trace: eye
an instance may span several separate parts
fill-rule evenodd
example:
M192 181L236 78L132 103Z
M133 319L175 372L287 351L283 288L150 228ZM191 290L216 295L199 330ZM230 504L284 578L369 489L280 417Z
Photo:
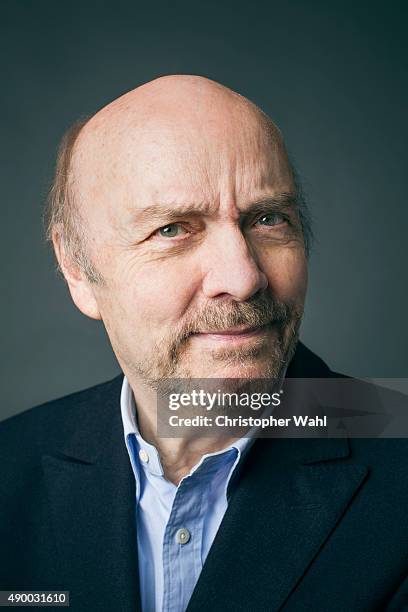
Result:
M260 225L269 226L274 226L279 225L286 222L286 218L280 213L272 212L274 213L266 213L259 217L257 221Z
M173 223L162 227L157 230L156 234L162 237L168 238L172 238L180 236L186 233L186 231L180 223Z

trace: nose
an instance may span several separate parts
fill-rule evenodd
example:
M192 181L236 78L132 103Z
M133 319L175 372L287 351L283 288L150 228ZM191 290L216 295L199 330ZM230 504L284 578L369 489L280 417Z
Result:
M202 287L204 295L209 298L229 296L237 301L245 301L258 292L268 286L268 279L259 266L246 240L239 227L233 225L218 232L207 245L207 251L203 256L204 277Z

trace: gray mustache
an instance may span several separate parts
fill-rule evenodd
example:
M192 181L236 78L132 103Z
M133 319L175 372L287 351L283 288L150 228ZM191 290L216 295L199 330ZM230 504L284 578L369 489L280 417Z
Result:
M209 303L200 313L195 314L194 318L184 325L181 331L181 335L184 339L193 334L207 331L215 332L224 330L228 328L243 325L251 327L259 327L276 323L286 323L293 319L295 308L287 304L272 298L271 296L262 295L262 296L252 298L245 302L231 302L223 306Z

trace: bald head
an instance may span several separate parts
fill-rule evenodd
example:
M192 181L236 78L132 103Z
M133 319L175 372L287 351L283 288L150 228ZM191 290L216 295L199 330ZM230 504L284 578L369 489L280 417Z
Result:
M130 214L136 199L142 207L160 194L166 193L169 202L180 197L180 181L185 177L185 197L195 201L216 198L219 189L233 193L249 189L251 185L231 184L231 170L245 163L253 164L248 175L254 183L260 186L267 179L279 189L279 183L291 184L298 197L299 193L280 132L271 120L250 101L222 85L204 77L185 75L172 75L156 79L129 92L106 106L85 122L76 125L64 139L60 152L55 181L50 195L48 213L48 228L49 236L58 229L68 255L79 264L92 281L100 280L89 256L90 228L97 218L104 216L105 225L114 228L118 223L115 210L119 201ZM303 203L299 201L299 212L306 237L309 232ZM252 152L250 159L242 154L250 147ZM212 180L211 184L204 184L209 176Z
M225 136L231 127L236 130L245 127L238 122L244 121L259 125L277 143L283 143L279 131L270 119L250 101L219 83L203 77L186 75L172 75L156 79L125 94L102 109L88 121L80 136L76 147L79 152L82 146L87 148L93 142L98 148L102 142L106 144L123 141L129 131L149 131L156 126L163 129L175 129L182 139L184 131L200 128L204 131L218 129L220 134Z

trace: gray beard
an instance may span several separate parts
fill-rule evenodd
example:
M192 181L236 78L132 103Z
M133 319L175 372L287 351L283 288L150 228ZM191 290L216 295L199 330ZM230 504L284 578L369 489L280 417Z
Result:
M248 347L218 350L208 354L214 365L237 366L244 374L246 365L262 358L265 363L262 377L275 382L281 380L293 356L298 339L298 334L304 307L294 304L288 304L275 300L265 292L245 302L231 302L221 305L209 302L200 312L195 312L189 320L181 322L170 337L161 339L155 346L148 359L141 363L128 364L138 378L155 391L162 389L167 379L172 387L176 379L183 379L185 385L186 379L211 377L211 374L191 371L188 365L189 338L195 333L210 330L214 333L230 327L245 325L253 327L273 324L278 333L273 345L269 342L266 348L264 338Z

